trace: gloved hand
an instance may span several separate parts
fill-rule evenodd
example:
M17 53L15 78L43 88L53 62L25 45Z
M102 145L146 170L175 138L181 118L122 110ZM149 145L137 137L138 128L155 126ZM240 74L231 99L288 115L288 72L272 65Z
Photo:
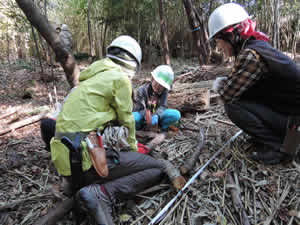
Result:
M213 83L212 88L214 92L219 92L219 90L223 87L225 82L226 82L228 78L224 76L222 77L217 77L215 81Z
M142 154L149 154L150 153L150 149L144 145L140 143L137 144L138 148L138 152Z
M159 119L158 115L153 115L152 118L152 126L156 125L157 123L158 125L158 119Z

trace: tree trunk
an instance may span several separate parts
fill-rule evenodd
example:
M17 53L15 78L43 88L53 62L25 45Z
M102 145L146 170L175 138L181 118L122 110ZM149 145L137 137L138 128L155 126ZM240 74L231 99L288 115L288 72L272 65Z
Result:
M300 29L299 18L300 20L300 15L298 12L296 18L294 22L296 24L295 29L292 35L293 38L292 39L291 50L293 54L293 58L296 59L297 50L296 52L297 44L297 34L299 33Z
M51 76L53 81L55 80L54 78L54 74L53 63L52 52L51 52L49 44L47 42L47 54L46 52L47 57L49 56L49 61L51 66ZM45 0L44 3L44 10L46 19L48 22L47 9L47 0ZM48 58L45 58L47 59L48 59Z
M38 33L38 40L40 44L42 50L41 53L43 59L43 56L46 61L47 59L47 50L45 46L43 41L45 40L41 37L40 33Z
M105 56L106 54L106 50L105 46L107 31L107 27L108 27L106 23L104 23L104 29L102 43L102 55Z
M9 67L10 72L11 71L11 67L10 56L10 38L8 32L7 33L7 59Z
M191 0L182 0L186 11L189 23L193 33L193 38L196 45L196 48L198 52L199 64L202 65L205 63L204 57L202 56L201 51L201 39L200 32L201 32L199 28L200 28L200 24L198 20L197 22L195 11L194 13L193 6Z
M98 53L96 54L97 58L101 59L102 58L103 58L102 40L103 38L103 27L102 23L99 27L99 25L95 25L95 37L98 37L95 40L95 44L97 45L97 49L96 47Z
M41 59L41 57L38 45L36 36L34 30L33 26L31 26L32 33L36 48L36 52L38 57L41 70L41 74L42 74L44 73L42 64Z
M90 14L92 2L94 0L89 0L88 5L87 20L88 18L88 31L89 47L89 55L92 56L92 36L91 31L92 33L91 29Z
M16 43L17 53L18 59L22 59L26 58L24 56L24 50L20 34L16 35Z
M208 33L207 26L204 24L207 22L204 22L203 14L205 14L203 9L201 9L201 16L197 9L193 6L193 10L195 13L197 19L199 23L199 32L201 49L201 53L203 57L204 63L207 64L208 62L209 56L211 52L210 45L206 43L208 43Z
M161 37L162 55L163 59L163 63L169 65L170 65L170 59L169 52L168 39L167 28L166 23L164 17L163 0L158 0L159 6L160 23Z
M78 85L79 81L79 75L80 71L72 53L67 50L62 44L59 37L56 33L53 27L49 24L44 16L39 11L31 0L15 0L33 26L38 30L44 38L49 44L55 52L57 61L61 63L67 78L68 82L71 87Z
M279 7L280 5L280 0L274 0L274 16L273 33L273 47L278 48L276 49L280 50L280 40L279 33L280 17L280 11Z

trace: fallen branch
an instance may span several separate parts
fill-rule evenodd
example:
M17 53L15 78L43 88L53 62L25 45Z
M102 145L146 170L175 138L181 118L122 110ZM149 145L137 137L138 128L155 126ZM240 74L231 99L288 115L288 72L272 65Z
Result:
M232 122L218 119L215 119L215 121L228 125L233 126L234 126L236 125L232 123Z
M60 203L55 207L50 209L48 213L44 216L34 223L34 225L54 225L67 213L72 209L75 200L73 199L75 198L69 198Z
M137 194L136 196L141 197L141 195L143 195L159 191L165 189L167 189L171 186L168 184L159 184L161 185L157 185L153 187L151 187Z
M246 213L242 202L239 195L240 193L240 189L237 183L236 185L231 175L229 173L227 176L227 181L229 185L228 184L228 188L230 184L230 190L233 201L234 207L237 212L238 213L240 217L240 221L242 225L250 225L250 223L248 219L248 217Z
M136 131L136 136L140 138L154 138L156 137L158 133L157 133L150 131Z
M216 152L213 155L195 174L191 177L185 185L164 207L151 221L149 224L149 225L153 225L158 223L157 222L162 220L169 209L177 199L179 197L183 194L190 184L194 182L195 180L203 171L221 152L225 149L225 147L235 140L242 132L240 129L234 136L233 136Z
M193 89L207 88L211 88L214 81L215 80L209 80L205 81L190 83L181 83L177 82L173 85L171 93L176 92L183 92L184 90L191 89L195 90Z
M24 199L13 201L7 204L1 204L0 207L0 211L8 210L12 210L16 208L18 206L26 202L41 198L53 196L52 195L51 193L46 193L42 195L37 195L29 197Z
M201 116L197 116L195 122L199 122L197 121L204 119L209 119L207 118L211 119L211 118L219 116L219 113L215 113L213 114Z
M136 131L136 136L137 138L148 139L153 139L145 145L148 147L151 151L152 150L157 146L163 142L166 138L166 134L164 133L158 133L151 131Z
M27 176L23 173L22 173L17 170L13 170L15 171L6 171L9 173L15 174L19 175L23 177L31 183L36 185L40 187L40 190L43 190L44 188L43 186L36 181L33 180Z
M186 195L185 200L182 212L180 222L180 224L183 224L183 221L186 208L187 204L188 196L187 197Z
M201 152L201 150L204 144L204 136L203 131L204 130L200 129L199 136L200 136L199 140L199 144L198 144L196 149L190 158L186 160L186 161L183 166L180 167L180 170L183 175L187 174L195 165L197 160L199 159L199 156Z
M20 109L18 108L13 109L12 111L5 113L1 115L0 116L0 120L10 116L15 113Z
M9 217L9 213L7 212L0 212L0 224L10 224L8 223Z
M160 223L163 224L164 224L164 223L167 219L179 205L182 201L186 197L187 193L184 193L172 209L169 211L168 212L166 215Z
M156 137L154 137L149 143L148 142L146 146L151 150L152 150L157 146L163 142L165 140L166 136L164 133L160 133L162 134L157 134Z
M34 225L54 225L67 213L71 210L75 201L74 198L69 198L65 200L56 205L55 207L50 209L47 214L34 223ZM169 187L169 185L165 185L161 184L161 185L156 186L148 189L142 192L135 196L141 197L140 196L140 195L155 192L160 190L165 189ZM29 200L30 199L25 199L17 203L19 204L25 201ZM39 196L34 196L34 198L38 197ZM150 220L152 219L148 217ZM7 208L6 206L5 210ZM1 212L1 207L0 210Z
M7 128L2 130L0 130L0 136L4 134L8 133L14 130L31 124L37 122L43 118L47 117L48 113L44 113L42 114L36 115L31 117L15 123L11 125Z
M210 90L206 88L199 88L197 89L180 89L180 91L176 90L168 95L168 107L179 110L179 111L183 113L185 112L204 111L208 109L210 105Z
M189 72L182 74L181 74L174 79L174 83L175 82L182 79L183 77L188 75L192 74L192 71L189 71Z
M285 199L289 193L291 186L288 184L287 183L280 197L277 202L276 201L275 207L272 211L268 218L266 220L263 225L267 225L271 224L271 223L275 216L278 211L279 210L282 203Z

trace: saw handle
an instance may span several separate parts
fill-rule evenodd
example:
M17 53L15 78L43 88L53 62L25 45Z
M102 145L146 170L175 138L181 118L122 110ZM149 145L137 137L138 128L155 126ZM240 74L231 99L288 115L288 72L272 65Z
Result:
M152 115L150 110L148 108L146 111L146 123L148 128L151 128L152 126Z

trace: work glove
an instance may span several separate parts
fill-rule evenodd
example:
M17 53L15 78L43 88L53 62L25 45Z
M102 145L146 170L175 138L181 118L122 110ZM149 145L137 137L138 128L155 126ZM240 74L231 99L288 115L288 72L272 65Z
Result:
M140 143L137 144L138 148L138 152L142 154L149 154L150 153L150 149L144 145Z
M152 118L152 126L159 124L158 123L158 119L159 119L158 115L153 115Z
M228 78L224 76L222 77L217 77L215 81L213 83L212 87L213 91L217 93L218 92L219 92L222 87L223 87L225 82L226 82Z

